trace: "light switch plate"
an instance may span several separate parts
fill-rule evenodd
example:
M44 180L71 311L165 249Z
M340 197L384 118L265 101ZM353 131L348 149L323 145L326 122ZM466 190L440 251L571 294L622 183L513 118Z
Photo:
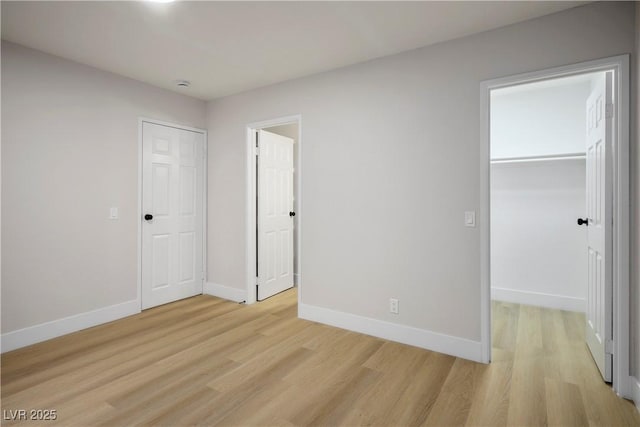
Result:
M464 219L466 228L467 227L475 227L475 211L466 211L465 214Z
M399 300L394 298L390 298L389 301L389 309L390 313L395 314L399 314Z
M110 211L109 219L116 220L114 219L118 219L118 208L116 207L112 207L111 206Z

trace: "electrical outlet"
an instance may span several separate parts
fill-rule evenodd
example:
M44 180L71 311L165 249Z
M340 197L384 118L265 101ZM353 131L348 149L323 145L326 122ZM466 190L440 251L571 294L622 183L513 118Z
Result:
M398 299L390 298L389 301L389 309L390 313L397 314L399 314L399 303Z

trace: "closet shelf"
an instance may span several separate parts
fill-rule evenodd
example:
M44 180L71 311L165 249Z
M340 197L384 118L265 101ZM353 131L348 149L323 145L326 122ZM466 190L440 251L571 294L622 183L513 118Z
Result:
M563 160L567 160L586 159L586 153L566 153L562 154L539 156L525 156L521 157L501 158L491 159L490 164L501 164L514 163L529 162L550 161Z

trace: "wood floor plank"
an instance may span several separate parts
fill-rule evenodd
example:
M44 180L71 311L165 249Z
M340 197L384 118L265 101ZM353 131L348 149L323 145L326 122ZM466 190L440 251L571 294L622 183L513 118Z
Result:
M510 404L511 390L511 380L513 368L513 360L505 360L507 361L493 362L489 365L475 365L475 376L478 386L473 398L466 425L471 426L494 426L498 427L507 425L507 417Z
M77 337L78 344L74 346L78 352L59 357L56 352L50 352L46 351L47 357L38 359L33 364L19 370L15 370L5 378L3 371L3 387L2 392L12 394L36 384L41 384L50 378L74 372L83 367L91 367L92 363L121 355L133 351L137 348L143 348L146 343L162 343L160 339L174 331L189 331L192 327L229 312L236 307L224 306L219 307L215 304L208 307L204 306L195 311L189 310L181 310L177 313L179 318L173 319L170 324L154 322L146 322L147 327L138 322L121 329L119 334L107 325L105 325L105 342L96 342L95 338L86 341L84 331ZM12 361L3 359L3 363L12 366ZM103 331L99 329L94 332L98 336L102 335ZM142 320L148 320L148 316Z
M520 314L517 343L512 370L511 386L507 424L512 425L547 425L544 360L545 352L543 341L542 315L543 311L540 307L522 306L520 310Z
M465 425L469 415L474 396L477 390L478 382L476 372L476 363L460 359L456 359L448 377L444 383L443 388L423 425L432 426L460 426Z
M219 397L209 403L215 410L204 419L201 422L206 425L214 425L220 422L230 414L238 410L243 405L245 405L252 400L265 398L272 395L271 389L274 385L281 381L283 376L293 367L297 366L311 355L311 350L300 347L289 351L285 351L281 353L283 357L279 358L271 363L265 364L256 375L252 375L250 381L237 382L231 387L224 387L224 390ZM216 386L220 387L220 383ZM224 383L225 386L229 383Z
M286 393L292 387L284 381L273 381L266 385L255 391L251 398L243 399L231 410L225 411L214 420L208 419L212 425L221 426L232 426L253 425L266 422L264 420L271 416L279 420L276 424L280 424L284 421L280 418L282 414L278 411L274 411L271 405L275 397ZM266 412L260 412L266 408Z
M395 420L388 418L393 408L399 404L399 400L414 379L414 373L423 366L430 353L402 344L387 342L362 365L382 374L373 386L363 392L358 401L354 402L352 409L344 420L344 425L392 425Z
M339 387L334 389L332 393L319 405L315 405L305 410L300 412L291 420L295 425L318 426L326 426L343 425L343 421L353 408L355 403L364 392L374 385L376 381L382 374L366 367L359 367L355 369L355 374L349 381L344 383Z
M148 365L172 355L187 347L196 345L205 339L216 336L225 331L225 325L231 328L239 326L248 321L260 317L262 313L239 310L232 318L226 315L219 316L214 326L203 323L175 331L170 341L162 340L156 340L144 346L139 346L98 361L89 365L83 366L78 369L3 398L3 402L11 405L29 395L37 407L50 407L60 401L81 394L115 378L125 375L132 375L137 371Z
M303 386L314 384L317 388L328 387L335 387L347 377L349 371L361 366L372 354L376 352L383 343L382 341L371 337L353 333L346 333L332 345L314 351L314 355L309 360L290 371L284 380L292 384Z
M2 410L56 408L59 419L47 423L53 426L119 426L142 425L171 426L203 425L236 426L360 426L456 426L553 425L563 426L640 425L640 416L632 403L617 397L601 377L584 343L584 314L493 301L493 361L489 366L303 320L297 318L297 292L293 289L250 307L203 295L158 307L133 316L1 355ZM17 420L3 420L2 425L45 425Z
M492 301L492 331L493 347L511 352L515 351L517 337L518 335L518 323L520 306L496 301Z
M580 389L577 385L550 378L545 378L545 386L546 406L548 413L548 425L553 426L573 426L577 427L589 425L587 415L585 410Z
M390 420L396 420L398 425L409 426L415 426L420 425L426 422L428 416L435 403L454 364L456 358L438 353L432 353L425 360L419 368L415 371L414 376L408 386L402 393L388 416Z
M204 297L186 299L152 309L128 318L126 323L122 321L116 321L90 328L20 349L18 352L9 352L2 355L2 363L7 366L3 371L3 381L10 383L14 374L21 378L26 373L39 368L39 363L44 363L47 368L67 359L75 359L79 356L92 353L96 346L105 346L111 343L122 344L124 338L134 334L143 334L147 332L157 334L161 333L168 324L178 323L178 319L184 322L181 326L196 321L193 316L204 309L209 312L219 309L230 310L236 308L222 303L222 300ZM46 358L41 357L44 353L48 354Z

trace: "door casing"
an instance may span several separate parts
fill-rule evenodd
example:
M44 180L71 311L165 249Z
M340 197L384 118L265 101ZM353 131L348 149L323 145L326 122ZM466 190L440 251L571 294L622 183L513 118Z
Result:
M203 192L203 249L202 255L203 259L204 282L206 283L207 275L207 208L208 180L207 176L208 162L208 147L207 130L154 119L140 117L138 120L138 195L137 218L137 303L141 312L142 310L142 260L143 218L143 200L142 196L143 180L143 123L150 123L195 132L202 133L204 137Z
M258 130L275 126L298 123L297 154L295 161L294 179L296 183L296 189L294 196L296 203L296 252L297 280L296 285L298 289L298 305L302 300L303 279L302 270L302 252L301 248L302 236L302 171L302 116L298 114L247 124L246 129L246 153L247 157L246 174L247 187L246 192L246 275L247 280L246 287L246 304L256 303L256 208L255 203L257 190L256 185L256 164L254 132Z
M614 71L614 99L615 116L612 146L613 178L613 252L612 256L613 270L613 333L614 341L612 386L618 395L627 398L631 397L629 361L629 268L630 264L629 251L630 212L629 177L629 55L622 55L565 66L552 68L483 81L480 85L480 240L481 267L480 294L482 362L487 363L491 362L491 311L490 230L490 96L491 90L522 84L593 72Z

